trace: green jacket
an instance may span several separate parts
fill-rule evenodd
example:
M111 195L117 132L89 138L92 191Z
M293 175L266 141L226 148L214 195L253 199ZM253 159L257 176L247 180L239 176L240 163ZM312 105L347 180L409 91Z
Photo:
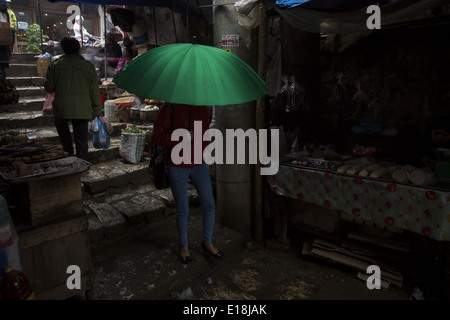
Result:
M62 119L86 119L91 120L97 116L103 116L102 106L98 82L98 77L94 65L77 54L63 55L61 58L52 62L48 67L44 87L48 93L56 93L52 104L54 117Z

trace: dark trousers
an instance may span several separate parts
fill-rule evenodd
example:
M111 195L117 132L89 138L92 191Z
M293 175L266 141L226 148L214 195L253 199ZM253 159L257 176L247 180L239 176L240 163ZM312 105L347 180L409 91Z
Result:
M55 118L55 124L60 140L62 146L64 151L70 155L74 155L73 141L75 144L76 156L81 159L88 161L88 126L89 120L81 119L63 119ZM72 123L73 139L70 130L69 125L70 121Z

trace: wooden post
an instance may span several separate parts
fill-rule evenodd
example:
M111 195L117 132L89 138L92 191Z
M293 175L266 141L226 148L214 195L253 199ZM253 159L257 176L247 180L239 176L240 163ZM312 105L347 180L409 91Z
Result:
M255 203L254 220L254 236L256 241L259 242L262 240L263 232L263 224L262 220L263 212L263 179L260 172L261 164L257 163L255 167L256 171L254 177L255 177L254 196ZM267 10L265 2L260 2L260 16L258 47L258 73L261 79L265 81L267 68L266 58L267 52ZM259 135L259 129L265 128L265 97L257 99L256 110L256 124L255 128Z
M155 46L157 46L157 31L156 18L156 14L155 7L153 7L153 16L154 30L155 42ZM172 13L172 19L173 17L173 11L171 11ZM176 33L175 31L175 35L176 37Z
M43 41L42 29L41 24L41 10L40 1L38 1L38 16L39 20L40 36L40 46L39 46L41 50L41 54L45 53L44 52L42 43Z

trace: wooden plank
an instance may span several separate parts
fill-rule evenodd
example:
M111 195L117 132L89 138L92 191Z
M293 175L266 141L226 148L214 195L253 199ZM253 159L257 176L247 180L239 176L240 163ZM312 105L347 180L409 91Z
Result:
M361 272L366 272L367 268L370 264L355 258L346 256L346 255L336 252L329 251L317 248L313 248L311 251L311 254L316 256L325 258L330 261L338 262L354 269ZM402 287L403 277L401 274L391 272L391 270L385 271L389 268L384 268L380 265L381 274L381 278L390 283L394 284L399 287Z
M68 289L65 283L53 288L49 288L43 291L36 293L35 291L35 300L63 300L86 292L93 289L92 276L88 274L81 276L80 281L81 285L81 289Z
M371 264L376 264L376 261L372 258L355 253L337 244L321 239L314 239L313 244L313 246L323 250L332 251L344 254L347 256L355 258Z
M88 224L86 216L84 215L75 218L70 220L48 225L22 232L19 232L19 236L22 248L25 249L37 246L45 242L68 236L74 233L80 232L88 229Z
M375 245L392 249L399 251L406 252L410 252L411 250L410 245L407 243L396 241L391 240L378 237L364 234L362 234L355 232L351 232L348 234L348 238L351 239Z
M366 282L369 277L369 275L365 273L359 272L358 271L357 277L362 280ZM380 280L380 284L382 289L386 289L389 288L390 283L381 279Z
M291 198L284 198L281 196L275 196L275 206L276 210L275 215L275 230L278 241L283 244L288 242L287 239L288 213L292 208Z

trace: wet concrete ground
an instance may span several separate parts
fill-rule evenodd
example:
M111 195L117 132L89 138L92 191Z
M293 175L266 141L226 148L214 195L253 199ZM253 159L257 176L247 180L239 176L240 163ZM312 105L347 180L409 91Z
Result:
M391 286L387 289L369 290L365 282L357 278L357 272L313 257L301 256L299 248L293 243L289 246L282 246L270 241L265 245L249 241L236 232L220 225L216 225L214 244L226 254L224 260L217 260L205 255L200 247L201 231L201 220L200 207L195 207L190 214L189 237L192 262L188 265L182 264L177 255L178 248L174 215L169 215L165 220L149 224L143 224L125 232L121 236L92 248L92 254L94 269L94 294L98 300L223 300L380 300L409 300L411 291L409 287L398 288Z

